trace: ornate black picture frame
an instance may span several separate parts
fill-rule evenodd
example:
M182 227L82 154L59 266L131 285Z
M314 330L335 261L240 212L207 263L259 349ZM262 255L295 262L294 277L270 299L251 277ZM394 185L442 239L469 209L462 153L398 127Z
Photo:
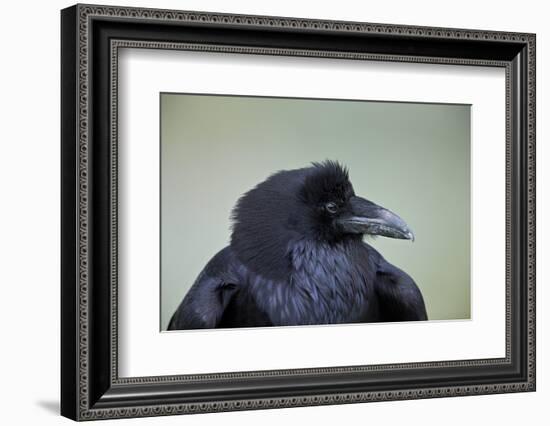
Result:
M61 12L62 88L61 188L62 192L61 375L61 414L75 420L84 420L285 407L514 392L535 390L535 34L517 33L254 16L83 5L76 5ZM119 378L117 362L117 126L117 54L120 47L172 49L365 60L504 67L506 74L506 354L505 358L359 366L329 366L323 368L173 376Z

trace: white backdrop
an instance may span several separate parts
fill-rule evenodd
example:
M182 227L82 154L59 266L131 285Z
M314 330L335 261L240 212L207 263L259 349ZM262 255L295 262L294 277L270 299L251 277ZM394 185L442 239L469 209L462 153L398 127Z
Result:
M123 225L119 231L119 373L122 377L319 367L384 363L489 358L505 356L505 218L505 77L503 69L483 67L367 62L332 61L313 58L290 58L217 54L198 52L158 51L128 49L119 54L119 154L123 159L119 167L121 199L119 213ZM362 324L313 327L279 327L158 333L160 291L159 274L159 207L158 93L167 91L277 96L318 97L396 101L471 104L471 195L472 241L471 270L472 318L466 321L430 321L426 323ZM219 348L233 348L220 357ZM325 81L335 82L327 88Z
M0 179L3 195L0 221L1 279L0 315L2 327L1 377L2 419L4 424L68 424L68 420L58 417L59 367L59 9L72 3L54 0L49 2L30 1L3 5L2 46L3 50L0 84L3 119L0 128ZM446 4L436 1L351 2L346 0L328 2L291 0L268 0L261 2L238 0L152 1L105 1L101 3L153 7L352 20L391 23L537 32L538 149L537 153L538 233L538 392L531 394L518 394L277 410L149 419L119 420L115 422L135 424L170 424L213 425L222 422L232 425L274 424L308 422L331 424L357 421L390 424L454 425L475 424L483 418L502 425L526 424L547 413L547 402L550 398L550 370L547 366L550 317L548 313L550 269L548 265L550 229L543 219L550 216L550 173L545 165L550 161L550 151L546 142L550 126L542 120L550 114L548 83L543 77L550 74L550 34L545 17L544 2L470 1Z

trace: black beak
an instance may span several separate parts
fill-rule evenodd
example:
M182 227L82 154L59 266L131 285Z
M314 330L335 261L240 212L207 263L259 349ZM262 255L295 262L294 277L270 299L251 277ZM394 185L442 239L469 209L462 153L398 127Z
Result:
M405 222L398 216L392 212L365 199L355 196L350 199L351 208L351 212L337 219L336 223L344 232L349 233L377 235L401 239L406 239L414 241L414 235Z

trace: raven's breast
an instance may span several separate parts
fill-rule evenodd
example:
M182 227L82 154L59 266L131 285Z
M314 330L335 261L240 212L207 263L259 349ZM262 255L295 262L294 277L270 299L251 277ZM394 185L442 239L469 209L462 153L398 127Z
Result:
M251 278L250 289L258 307L264 311L274 325L299 325L348 323L368 321L377 307L372 285L374 270L366 253L359 247L346 243L332 245L315 242L301 241L292 245L289 251L291 266L291 273L286 281L275 281L256 276Z

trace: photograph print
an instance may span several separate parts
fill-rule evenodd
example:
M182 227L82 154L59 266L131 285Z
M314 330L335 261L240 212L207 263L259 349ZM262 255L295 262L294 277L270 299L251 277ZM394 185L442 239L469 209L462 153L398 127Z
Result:
M470 320L470 283L470 105L351 100L167 93L160 93L160 103L161 331L258 327L309 326L406 321Z

